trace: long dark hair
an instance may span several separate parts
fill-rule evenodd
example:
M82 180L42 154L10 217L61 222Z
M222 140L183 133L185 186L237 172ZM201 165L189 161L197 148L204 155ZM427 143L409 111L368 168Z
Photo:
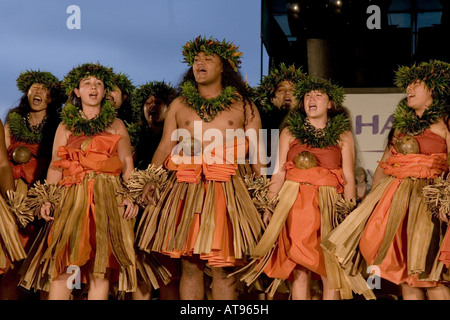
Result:
M63 100L66 97L58 93L56 93L50 90L51 100L47 107L46 112L46 121L42 133L43 135L40 144L39 150L39 154L46 157L50 157L51 155L53 142L56 130L61 120L60 117L60 113ZM12 113L17 113L23 118L27 117L27 116L31 111L31 107L29 103L27 93L24 93L20 99L19 104L15 107L9 110L7 116Z
M347 118L351 119L350 118L350 112L348 108L340 104L338 104L333 100L330 99L331 104L331 108L327 110L327 117L330 118L340 114L345 114ZM299 99L297 107L294 108L289 111L289 113L294 112L298 112L302 113L306 115L304 101L304 97L300 99ZM280 127L280 131L286 127L287 125L286 121L286 117ZM350 120L349 125L349 130L353 132L352 124Z
M252 106L251 95L251 90L249 86L245 82L240 72L235 70L230 64L229 62L222 58L220 58L222 62L223 66L222 79L222 87L224 88L228 86L233 86L242 97L244 112L244 122L246 125L247 121L246 108L247 103ZM187 81L191 81L195 83L195 79L193 71L193 67L190 67L188 71L184 75L181 80L180 85ZM251 107L251 120L255 116L254 113L254 109L255 108ZM181 91L178 87L179 92Z

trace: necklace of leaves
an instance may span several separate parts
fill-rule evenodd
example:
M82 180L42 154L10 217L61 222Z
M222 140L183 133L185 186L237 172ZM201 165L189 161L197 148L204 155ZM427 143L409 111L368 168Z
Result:
M337 145L341 134L346 131L350 130L350 121L346 114L339 114L328 118L325 128L317 129L310 123L306 115L301 112L296 111L287 116L286 121L289 127L289 130L293 136L299 140L303 144L309 145L314 148L322 148Z
M192 81L186 81L180 86L182 90L181 95L186 101L189 107L195 110L200 117L203 121L208 122L212 121L217 114L218 113L230 107L231 104L235 101L240 100L240 96L234 87L228 86L224 88L219 96L211 99L207 99L200 95L195 85Z
M47 121L47 117L46 115L39 124L35 125L31 125L29 118L29 113L24 117L17 112L13 112L7 115L7 122L9 126L11 134L16 140L23 141L32 144L38 143L42 140L43 134L43 129Z
M106 100L102 105L99 114L92 119L88 119L85 115L81 110L71 103L66 104L63 109L61 113L61 117L62 121L72 133L77 136L83 134L87 136L92 136L96 134L100 133L104 131L112 124L116 117L116 111L111 102Z
M402 133L412 135L416 135L421 133L427 129L447 112L446 109L445 104L439 100L435 100L430 107L426 109L421 117L418 117L414 110L407 105L407 100L403 98L400 102L397 107L394 111L394 122L393 127Z

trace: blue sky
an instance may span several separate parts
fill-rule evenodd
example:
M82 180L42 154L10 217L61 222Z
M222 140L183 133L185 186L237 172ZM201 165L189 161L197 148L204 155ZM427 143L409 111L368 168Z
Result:
M149 81L166 81L176 85L188 67L182 60L181 48L185 42L193 39L199 35L216 38L220 40L224 39L237 45L243 53L241 72L252 87L259 83L261 74L260 0L76 0L0 0L0 116L3 122L7 110L17 105L21 95L16 86L16 79L21 72L27 69L38 69L51 72L61 79L72 68L81 63L98 61L107 66L113 67L116 72L126 73L136 86ZM68 29L67 21L73 14L65 12L70 5L77 5L80 10L80 29ZM263 59L263 74L267 73L268 60L264 50Z

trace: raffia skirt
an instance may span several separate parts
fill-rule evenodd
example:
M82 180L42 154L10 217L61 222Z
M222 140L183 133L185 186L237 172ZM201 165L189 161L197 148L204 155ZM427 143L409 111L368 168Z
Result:
M251 251L255 246L261 235L264 227L260 216L251 199L241 175L242 170L238 169L235 174L230 177L229 182L213 181L202 179L197 183L178 182L176 174L172 174L156 206L148 206L144 212L136 236L136 244L139 249L146 252L159 252L174 258L199 254L201 259L207 260L210 266L217 267L225 267L234 266L244 263Z
M47 223L41 230L30 251L29 256L25 261L20 271L20 285L27 289L41 290L48 291L52 280L67 272L68 266L79 266L81 271L81 279L84 283L87 279L87 267L98 278L103 279L107 273L107 269L111 270L111 283L118 283L118 290L122 292L131 292L136 290L136 270L134 244L134 221L127 221L122 218L125 208L118 205L123 202L123 197L116 192L122 188L120 177L108 174L96 174L91 173L78 185L66 187L60 204L55 208L53 221Z
M414 287L434 287L438 285L444 271L444 265L438 258L439 249L443 241L446 227L428 211L422 196L422 189L427 185L432 183L432 179L405 178L401 179L389 176L381 181L367 196L364 200L344 221L338 228L323 241L322 245L325 250L335 255L340 262L342 266L351 266L356 254L360 252L369 265L375 265L379 268L381 277L396 284L405 283Z
M4 199L0 195L0 274L4 273L5 269L9 266L10 261L19 261L25 259L27 255L22 244L20 236L18 230L18 226L14 215L9 209Z

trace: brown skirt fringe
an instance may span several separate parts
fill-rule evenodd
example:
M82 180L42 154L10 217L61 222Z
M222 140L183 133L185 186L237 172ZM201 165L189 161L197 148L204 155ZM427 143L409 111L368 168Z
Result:
M299 191L299 183L287 179L279 193L279 201L273 215L270 223L258 244L252 252L252 260L248 265L233 274L240 274L240 279L249 286L259 279L269 261L277 248L277 240L289 214L290 209L294 202ZM339 290L343 299L351 299L353 296L352 291L352 287L357 287L367 283L360 274L356 275L349 275L344 273L335 257L325 251L324 254L326 271L330 289ZM343 195L338 194L336 188L323 186L318 188L319 192L318 196L321 215L321 237L322 239L333 230L333 222L337 220L337 213L335 204ZM272 297L278 289L285 281L284 279L274 279L266 289L266 291ZM371 297L370 293L364 292L369 297ZM357 293L363 292L359 290Z
M262 220L249 195L245 184L240 174L241 170L236 170L236 174L232 176L228 182L206 181L201 180L197 185L183 182L177 182L176 173L171 173L166 186L159 200L156 205L149 205L145 209L136 233L136 244L139 249L148 252L154 251L159 252L184 251L195 213L201 213L200 229L194 245L193 254L210 253L215 229L214 208L215 186L219 183L224 191L227 213L232 225L234 252L236 259L245 259L256 245L263 229ZM185 251L181 254L190 254Z
M49 223L42 229L32 247L31 252L20 272L21 276L20 285L28 289L34 287L35 290L48 290L51 280L62 272L67 265L57 265L58 257L64 256L67 249L68 261L75 261L79 259L83 217L87 214L89 204L95 204L95 243L93 263L93 272L96 277L104 279L110 249L119 265L119 279L118 290L124 292L136 291L136 270L134 250L134 238L133 227L134 221L127 221L122 218L125 208L118 206L123 200L123 196L115 191L121 190L121 182L119 177L105 174L87 176L80 185L74 185L66 188L61 202L56 208L54 214L55 219L53 223ZM95 179L93 183L94 192L92 200L88 194L88 184L92 182L91 178ZM51 235L51 242L47 242Z
M409 178L405 178L400 183L393 197L388 219L387 226L384 237L373 264L378 265L382 264L397 232L407 213L407 258L407 275L417 274L420 280L427 281L437 281L442 279L443 264L438 261L438 253L444 234L439 222L428 209L422 195L422 189L433 181L433 180ZM350 270L356 270L355 262L359 254L358 245L366 224L376 206L387 188L397 178L390 176L385 178L369 193L361 204L334 230L322 241L322 246L327 253L334 255L347 275L351 274ZM352 285L353 291L357 289Z
M25 259L27 255L21 243L20 238L18 232L18 227L15 215L10 211L7 205L5 200L0 195L0 269L3 269L7 267L7 259L10 261L17 261Z

